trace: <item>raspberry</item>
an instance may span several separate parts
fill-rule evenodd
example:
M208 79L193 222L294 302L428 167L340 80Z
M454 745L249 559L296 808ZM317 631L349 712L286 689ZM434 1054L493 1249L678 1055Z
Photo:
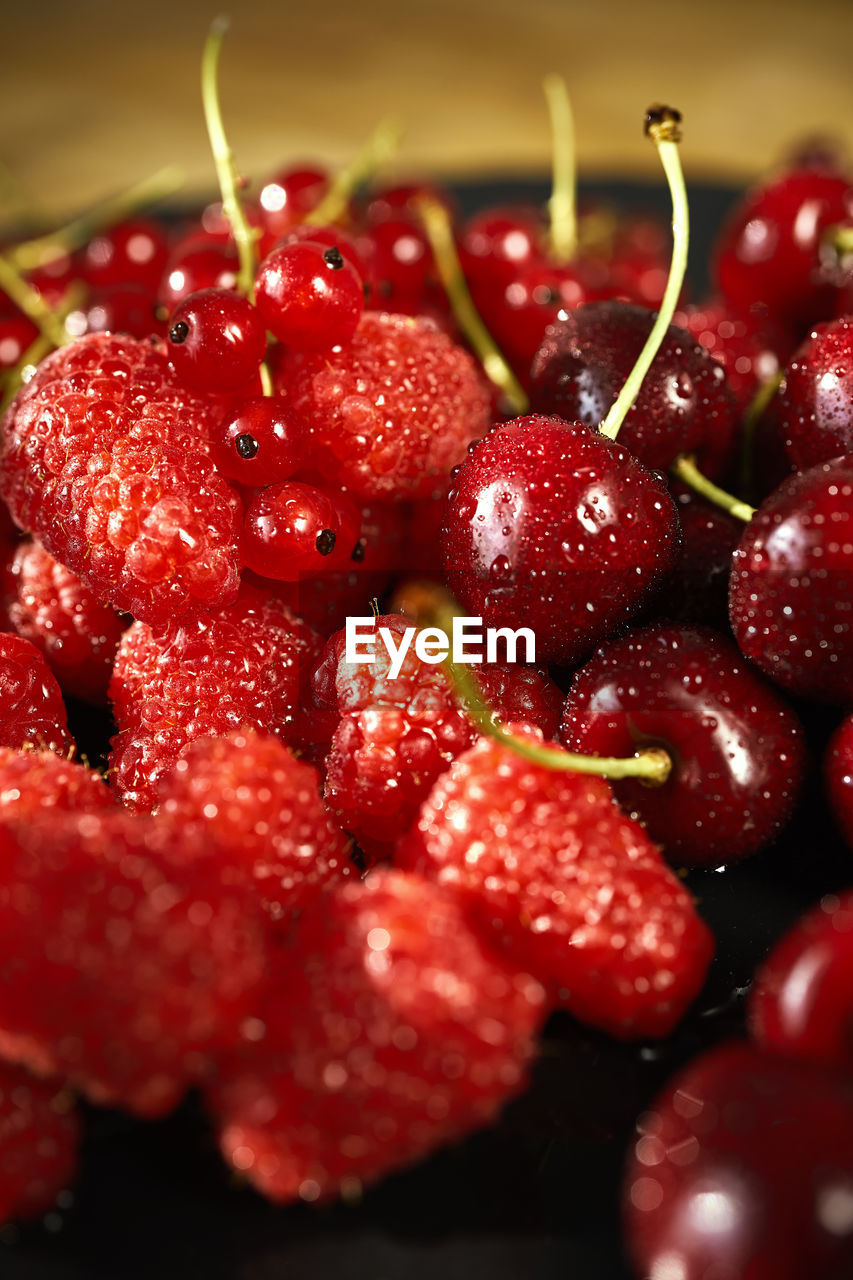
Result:
M112 740L111 781L126 802L143 810L153 807L157 779L174 762L183 746L191 741L249 727L293 741L300 737L300 694L320 651L320 638L276 599L268 599L246 585L235 603L194 622L180 623L158 635L145 623L135 622L125 634L120 645L110 689L118 733Z
M378 639L373 664L351 664L344 661L344 635L340 633L328 642L323 663L315 676L315 690L321 703L336 698L340 718L327 762L326 799L343 826L354 833L365 853L375 857L387 856L396 840L412 824L433 783L479 734L455 697L441 668L420 662L411 644L398 677L390 679L388 653ZM500 719L529 721L551 736L557 733L563 696L547 676L528 668L494 665L476 667L482 691ZM395 634L395 644L411 622L399 614L376 618L376 627L387 627Z
M539 767L491 739L482 738L439 779L422 808L416 824L397 850L400 864L455 889L483 937L504 948L549 988L551 995L582 1020L621 1038L668 1035L701 987L712 952L712 935L696 914L690 896L640 826L621 813L605 780Z
M0 425L3 451L0 461L0 488L18 524L39 536L46 550L79 576L86 585L117 608L155 625L217 606L236 595L238 580L238 537L241 506L237 493L214 471L208 445L219 416L214 403L177 385L160 345L123 336L89 335L49 356L17 396Z
M326 466L334 467L337 479L355 494L366 498L425 497L441 491L451 468L463 458L467 445L485 432L489 424L489 396L473 358L426 320L375 312L365 312L351 344L321 353L285 352L278 371L279 389L305 425Z
M17 635L4 633L0 636L0 746L18 749L28 745L62 753L74 750L74 743L68 730L66 710L59 687L38 649L27 640Z
M347 841L322 805L318 770L298 760L281 741L246 730L220 738L203 738L184 747L171 770L163 776L158 787L159 811L177 824L209 833L231 862L240 861L253 876L264 907L274 920L286 916L306 889L337 881L350 872Z
M205 1072L207 1052L235 1044L265 968L260 921L253 915L251 899L239 884L225 888L215 874L219 855L209 852L211 838L159 820L135 817L118 810L84 814L54 813L0 826L0 1054L41 1074L64 1075L94 1103L118 1103L142 1115L163 1115L176 1103L189 1083Z
M109 808L115 805L115 799L98 773L77 762L65 759L49 751L16 750L0 746L0 821L21 821L52 810L88 812Z
M119 640L126 624L108 604L104 604L76 575L48 554L36 541L21 544L7 563L3 579L4 604L11 628L34 644L41 650L64 692L71 696L99 705L105 705L108 685Z
M80 1123L66 1093L54 1082L38 1081L18 1067L2 1064L0 1068L0 1222L38 1217L51 1208L60 1192L68 1188L75 1176Z
M413 876L387 870L328 894L322 908L303 916L289 958L286 1003L272 999L266 1011L267 1036L251 1059L224 1061L212 1101L225 1157L274 1201L314 1200L353 1190L492 1120L507 1099L521 1090L543 1008L543 992L537 982L482 950L453 901L437 888Z

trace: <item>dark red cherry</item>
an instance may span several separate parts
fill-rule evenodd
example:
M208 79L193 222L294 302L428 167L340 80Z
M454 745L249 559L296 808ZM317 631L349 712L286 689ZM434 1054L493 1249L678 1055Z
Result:
M853 716L849 716L838 728L828 746L824 764L824 771L829 802L836 821L848 844L853 848Z
M716 1048L690 1063L641 1117L629 1156L624 1189L624 1217L629 1254L639 1276L655 1280L841 1280L853 1272L853 1082L818 1065L779 1058L743 1044L731 1044Z
M671 774L663 785L650 788L631 778L612 783L620 804L645 825L671 861L679 865L714 866L747 857L770 842L789 821L805 770L803 733L795 715L751 669L732 643L708 628L659 623L603 646L575 675L565 705L561 737L567 748L580 754L627 757L642 747L662 746L674 761Z
M734 311L744 313L758 298L767 305L771 319L798 332L833 315L837 288L820 280L819 248L824 231L853 214L853 188L846 177L835 171L810 167L788 172L750 191L732 214L716 246L714 269L717 287Z
M527 379L532 361L544 337L546 329L563 313L572 311L587 301L587 294L580 270L576 267L541 262L532 264L506 286L501 296L494 301L485 318L489 329L500 349L522 378Z
M0 317L0 370L13 369L21 360L38 335L38 330L31 320L19 313Z
M287 479L303 468L307 458L303 429L289 412L287 402L279 396L257 396L241 403L232 414L226 415L212 444L213 459L218 470L228 478L248 486L259 488Z
M737 408L721 365L685 331L671 326L622 425L618 441L649 467L666 470L680 453L697 453L700 468L712 478L719 477L731 462L737 426ZM585 304L556 322L548 332L532 364L530 399L535 410L594 425L601 423L621 390L651 330L655 317L651 311L616 300Z
M537 661L576 662L638 611L673 565L677 549L678 521L674 504L662 478L647 469L620 445L584 425L534 415L505 423L474 444L456 472L448 499L442 541L448 585L468 614L482 617L486 626L534 629Z
M166 350L179 378L188 386L196 390L225 391L240 388L257 373L266 352L266 330L258 310L240 295L224 289L207 289L191 295L178 305L170 317Z
M538 211L531 207L486 210L469 219L460 232L458 246L460 262L466 281L476 299L501 292L523 269L542 258L541 243L543 236L543 226Z
M733 557L729 605L732 628L742 652L775 682L794 693L808 698L853 704L853 457L822 464L787 479L765 500L745 530Z
M365 305L363 282L337 246L328 247L318 242L305 241L292 243L272 251L261 265L255 283L255 302L266 327L284 344L297 350L315 351L328 349L348 342L354 334Z
M152 334L165 334L165 324L158 316L153 297L149 290L140 286L124 285L93 291L82 306L69 314L66 320L66 330L76 338L87 333L115 332L129 334L138 338L146 338Z
M661 597L660 609L668 619L709 625L725 629L728 625L728 591L732 555L743 531L743 523L691 491L676 484L673 488L681 527L681 547L677 563Z
M292 582L347 565L358 540L360 529L359 512L352 500L342 492L325 491L300 482L287 481L261 490L250 503L244 519L242 549L247 567L260 576L287 582Z
M779 425L790 462L799 470L853 452L853 318L847 317L816 326L795 353L786 370L784 383L779 396Z
M168 241L163 228L151 220L136 218L124 222L100 233L91 240L81 254L80 275L93 286L101 289L135 284L153 293L161 280L169 255Z
M853 1075L853 890L840 896L829 895L803 917L776 946L757 972L749 1001L749 1023L751 1034L762 1047L774 1053L806 1058L842 1068L849 1075Z
M729 312L724 303L717 300L690 306L676 313L675 324L687 330L695 340L722 364L726 371L728 384L742 413L746 411L760 386L778 373L780 363L778 351L785 343L781 335L770 337L758 318L739 316Z
M174 250L165 269L158 291L158 302L169 314L189 295L210 288L235 290L239 265L236 249L230 244L217 244L208 238L195 237Z

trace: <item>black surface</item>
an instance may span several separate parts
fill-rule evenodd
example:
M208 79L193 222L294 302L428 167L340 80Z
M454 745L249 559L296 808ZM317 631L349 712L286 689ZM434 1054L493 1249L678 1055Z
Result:
M718 939L718 950L705 991L676 1035L664 1044L620 1046L557 1015L548 1026L530 1090L508 1108L500 1125L369 1191L358 1206L274 1208L237 1182L222 1164L196 1098L165 1122L144 1125L112 1112L88 1111L81 1174L72 1205L51 1216L47 1225L0 1233L1 1280L367 1280L565 1280L630 1280L620 1246L618 1206L621 1165L635 1118L668 1076L704 1046L741 1030L744 994L756 963L793 920L820 895L853 882L851 855L833 832L814 769L810 793L778 847L726 872L693 873L689 883ZM711 233L732 193L692 187L695 268L705 262ZM498 200L544 197L544 183L459 189L464 210ZM664 192L615 184L593 189L627 207L667 211ZM72 718L84 751L96 760L109 724L78 708ZM804 709L816 761L834 721L831 715Z

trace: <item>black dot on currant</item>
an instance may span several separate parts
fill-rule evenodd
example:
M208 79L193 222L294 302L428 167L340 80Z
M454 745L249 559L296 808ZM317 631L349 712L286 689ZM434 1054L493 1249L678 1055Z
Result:
M316 548L319 553L324 556L328 556L334 549L336 541L336 535L334 531L330 529L323 529L317 536L315 543Z
M324 251L323 259L332 270L341 270L344 265L344 259L338 247L333 246Z
M169 337L170 341L178 345L182 344L186 339L189 333L189 325L182 320L175 323L169 331Z
M259 447L257 440L249 433L242 433L235 438L235 447L238 454L243 460L249 460L253 458L257 455Z
M355 545L350 557L351 561L358 563L362 562L364 560L366 551L364 539L362 537Z

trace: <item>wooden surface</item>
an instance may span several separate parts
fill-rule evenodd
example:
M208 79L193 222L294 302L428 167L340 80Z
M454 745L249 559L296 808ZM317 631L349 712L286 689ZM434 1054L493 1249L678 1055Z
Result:
M587 174L655 174L655 156L639 132L642 111L653 100L677 105L685 115L684 165L697 177L749 178L773 164L793 137L816 131L836 133L853 149L853 0L722 0L645 5L639 0L485 0L243 0L231 7L232 24L223 56L222 93L227 125L243 171L259 178L284 160L316 156L334 164L346 161L382 114L393 112L408 124L395 170L443 174L528 173L548 168L549 130L539 83L548 70L564 73L573 93L581 166ZM174 160L185 167L191 190L211 190L214 184L200 109L197 63L208 24L223 5L188 0L65 0L53 3L2 0L3 68L0 78L0 157L33 202L50 213L75 209Z

